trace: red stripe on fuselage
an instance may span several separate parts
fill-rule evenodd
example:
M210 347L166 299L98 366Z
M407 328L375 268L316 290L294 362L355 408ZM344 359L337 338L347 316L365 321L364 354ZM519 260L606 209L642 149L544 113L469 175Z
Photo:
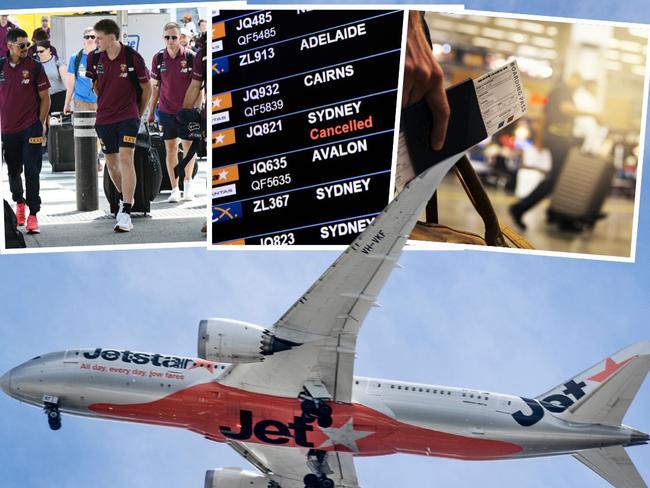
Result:
M314 421L305 428L300 426L300 400L252 393L211 382L190 387L150 403L124 405L103 403L90 405L90 410L103 416L144 423L187 428L212 440L224 442L230 439L223 432L250 437L241 441L296 447L313 447L327 451L353 452L357 455L364 456L405 453L473 460L497 459L514 455L522 451L521 446L508 442L468 437L404 424L375 410L360 404L331 403L333 411L333 425L329 428L335 430L344 426L352 419L353 435L358 432L368 434L350 444L332 444L331 435L327 435Z

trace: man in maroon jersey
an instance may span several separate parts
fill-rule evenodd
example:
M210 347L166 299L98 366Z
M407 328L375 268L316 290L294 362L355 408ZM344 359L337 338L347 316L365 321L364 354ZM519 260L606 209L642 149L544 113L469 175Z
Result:
M103 19L96 23L94 27L98 52L90 53L86 74L93 82L93 88L98 97L96 131L102 144L110 177L120 196L120 208L116 216L117 221L114 227L115 232L129 232L133 227L130 214L134 199L136 176L134 165L134 149L141 118L147 106L151 93L149 74L142 56L131 48L120 43L120 27L112 19Z
M8 15L0 15L0 57L6 57L8 53L7 44L7 35L9 31L19 27L8 20Z
M180 26L173 21L165 25L163 29L163 37L166 48L153 56L151 72L153 83L153 90L149 110L148 122L152 123L155 118L156 103L158 106L158 117L163 130L163 138L166 150L166 165L172 188L168 201L175 203L181 201L181 193L179 187L179 178L176 177L174 169L178 164L178 152L179 136L175 119L176 115L182 107L184 96L192 80L195 54L180 45ZM182 200L192 200L194 196L192 185L192 177L195 161L194 157L185 168ZM186 155L192 141L183 140L183 153Z
M42 65L26 55L30 44L27 33L23 29L15 28L8 32L7 37L8 57L3 59L0 71L0 130L2 138L4 158L7 165L10 187L13 200L17 203L16 210L18 225L25 225L26 204L31 212L27 220L26 227L27 233L36 233L40 231L36 215L40 209L40 174L42 163L41 145L43 140L43 130L50 106L49 89L50 85ZM21 176L24 169L25 174L26 200L23 196L23 188Z

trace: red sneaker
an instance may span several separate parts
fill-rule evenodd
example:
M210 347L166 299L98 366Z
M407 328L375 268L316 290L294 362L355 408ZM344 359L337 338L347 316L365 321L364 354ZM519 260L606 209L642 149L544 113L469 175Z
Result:
M18 226L22 226L25 224L26 208L26 204L23 202L19 203L17 203L16 210L17 227Z
M36 215L29 215L27 219L26 230L28 234L36 234L40 233L38 222Z

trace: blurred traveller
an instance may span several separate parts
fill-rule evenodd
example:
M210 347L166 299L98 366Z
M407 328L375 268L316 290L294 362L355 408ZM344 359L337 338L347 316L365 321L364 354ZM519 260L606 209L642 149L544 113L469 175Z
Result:
M49 39L51 34L51 30L49 24L49 19L45 16L41 16L41 27L36 28L33 32L32 37L32 42L36 42L43 39L42 35L46 35L45 39Z
M207 32L207 21L204 19L200 19L198 23L199 32L197 34L200 36Z
M36 52L39 60L43 66L51 86L49 90L51 100L50 113L63 111L65 101L66 89L64 81L67 77L65 64L60 62L59 58L52 54L50 47L50 41L40 41L36 47ZM46 136L49 125L49 118L46 124Z
M151 93L148 70L142 57L134 50L118 41L120 34L120 27L112 19L103 19L96 23L94 27L98 49L89 54L86 74L93 82L93 88L98 98L96 131L101 142L110 177L119 194L120 206L116 217L117 221L114 227L115 232L129 232L133 227L130 214L134 199L136 176L134 165L134 149L141 118L147 106Z
M193 16L190 12L186 12L183 16L183 21L182 19L183 27L188 29L192 34L196 33L196 27L193 21Z
M450 111L444 86L444 75L442 70L433 55L428 29L425 21L423 12L410 11L409 15L407 37L402 104L402 109L424 99L430 108L433 118L431 141L432 149L440 150L444 144Z
M555 183L564 164L567 155L573 144L573 137L574 117L583 114L577 110L573 102L574 92L583 80L579 74L573 73L566 82L562 81L560 74L555 85L547 96L547 103L545 107L543 130L543 144L550 150L552 157L552 169L548 174L529 195L510 207L509 211L514 222L520 229L525 230L526 226L522 219L524 214L552 193Z
M7 34L8 57L1 60L0 75L0 122L4 159L7 165L10 188L13 200L17 203L16 214L18 225L25 225L26 204L30 212L26 225L27 233L40 233L37 217L41 203L40 194L40 174L42 163L41 147L45 122L50 108L49 82L42 65L27 55L30 44L27 32L16 27ZM26 201L23 195L23 188L21 176L23 169L25 173Z
M180 34L179 41L180 45L186 49L194 50L192 45L193 33L188 29L184 27L180 29Z
M45 31L40 31L36 30L33 37L32 41L33 43L29 50L28 54L29 56L37 58L37 46L39 42L50 41L49 36ZM49 48L54 56L58 57L58 53L56 48L50 43L50 47Z
M83 47L72 55L68 62L67 69L67 73L71 75L66 78L66 97L64 105L64 112L69 113L72 107L75 111L97 111L97 98L94 92L91 80L85 76L88 64L88 56L92 51L96 49L96 37L94 29L91 26L83 30Z
M156 104L158 104L159 120L163 130L163 138L166 150L166 165L172 189L168 202L178 202L182 199L179 187L179 179L175 175L175 168L178 164L178 157L179 135L175 121L176 115L182 108L184 96L192 80L193 75L194 53L179 44L180 28L176 22L170 22L163 27L163 37L166 47L154 55L152 62L151 75L153 80L153 89L149 107L148 123L154 123ZM192 178L195 162L194 156L185 168L182 200L192 200L194 196ZM187 154L192 141L182 140L183 153Z
M7 40L7 35L10 30L18 28L18 26L10 21L9 22L8 15L0 15L0 57L5 57L8 55Z

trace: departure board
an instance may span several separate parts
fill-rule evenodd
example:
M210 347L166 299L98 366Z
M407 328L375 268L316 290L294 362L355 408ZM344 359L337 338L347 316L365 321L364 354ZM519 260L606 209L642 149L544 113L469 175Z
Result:
M269 245L348 245L388 203L404 11L340 10L283 10L225 11L213 11L212 40L212 244Z

